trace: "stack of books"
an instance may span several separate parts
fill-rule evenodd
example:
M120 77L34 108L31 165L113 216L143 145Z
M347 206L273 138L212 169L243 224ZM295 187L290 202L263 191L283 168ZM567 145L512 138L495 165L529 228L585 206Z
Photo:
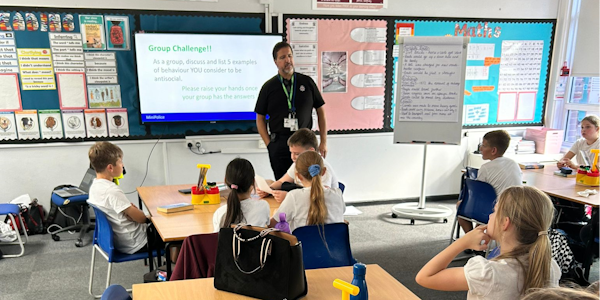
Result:
M538 162L519 162L518 164L521 169L540 169L544 168L544 165Z
M157 207L157 211L163 213L171 213L189 210L193 210L194 208L193 204L187 203L176 203L178 204L173 204L165 205Z
M506 153L517 153L517 145L522 139L522 137L520 136L515 135L511 135L511 138L509 146L506 151Z
M520 140L517 144L515 149L515 153L518 154L530 154L535 153L536 148L535 147L535 143L534 141L526 140Z

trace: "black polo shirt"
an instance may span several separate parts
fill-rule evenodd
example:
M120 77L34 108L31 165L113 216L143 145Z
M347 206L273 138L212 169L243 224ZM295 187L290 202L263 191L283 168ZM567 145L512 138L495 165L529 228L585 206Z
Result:
M287 98L278 74L267 81L262 87L258 97L254 111L258 114L269 116L269 124L270 132L274 133L290 135L291 133L289 129L284 127L284 118L288 117L289 111ZM311 77L299 73L295 73L295 88L294 93L295 99L296 117L298 120L298 128L307 128L312 129L312 109L321 107L325 103L320 92Z

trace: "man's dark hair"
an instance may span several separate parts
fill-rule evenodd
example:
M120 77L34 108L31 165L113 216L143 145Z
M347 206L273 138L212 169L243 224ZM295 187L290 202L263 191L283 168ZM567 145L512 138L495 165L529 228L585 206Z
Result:
M283 41L276 44L273 49L272 56L273 54L273 59L275 60L277 59L277 55L278 51L282 49L287 47L291 49L289 50L292 50L291 45L286 42Z

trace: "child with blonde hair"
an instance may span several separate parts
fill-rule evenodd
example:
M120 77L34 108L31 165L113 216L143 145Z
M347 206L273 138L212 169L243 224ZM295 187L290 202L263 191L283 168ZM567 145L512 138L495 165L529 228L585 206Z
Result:
M479 226L449 246L425 265L416 276L416 281L422 286L436 290L453 291L468 290L467 299L517 299L533 288L557 287L561 274L560 268L551 256L551 246L548 237L548 230L552 222L554 209L551 201L548 196L535 187L525 186L514 186L508 188L501 193L486 226ZM500 246L500 255L490 261L480 256L472 257L463 268L447 268L453 258L466 249L485 250L490 240L496 240Z
M271 219L270 226L273 227L279 222L279 213L286 213L286 219L290 226L292 233L295 228L307 225L320 225L328 223L344 222L343 215L345 208L341 190L336 187L332 188L323 186L322 181L322 177L326 171L322 158L316 151L307 151L299 155L295 163L295 175L302 183L303 188L293 190L287 193L286 197L277 211Z

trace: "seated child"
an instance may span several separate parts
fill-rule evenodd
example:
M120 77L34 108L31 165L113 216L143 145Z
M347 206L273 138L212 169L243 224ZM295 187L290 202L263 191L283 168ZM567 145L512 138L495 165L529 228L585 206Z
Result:
M341 191L338 187L331 188L322 186L322 176L326 173L327 169L324 165L322 157L316 151L306 151L298 156L295 165L295 178L299 179L304 188L293 190L287 193L285 200L273 216L270 223L270 227L274 227L279 221L279 215L281 212L286 213L286 219L292 232L295 228L307 225L311 225L344 222L343 214L345 207Z
M288 144L291 154L291 158L294 163L290 167L285 175L278 180L272 183L270 187L274 190L273 195L275 199L279 202L286 198L287 191L281 191L282 185L287 182L296 184L302 186L301 181L295 177L295 162L300 154L306 151L316 151L318 148L318 142L314 132L306 128L302 128L295 132L288 140ZM327 161L323 159L324 166L326 167L327 171L322 177L322 185L325 187L339 188L339 184L333 170ZM259 190L258 193L261 197L267 196L267 193Z
M227 165L225 176L225 182L231 191L227 200L227 204L220 207L216 210L213 216L213 223L214 231L218 232L220 228L228 228L233 224L243 223L254 226L265 227L269 224L270 208L268 203L264 200L253 199L249 196L254 185L255 172L252 165L248 160L241 158L236 158Z
M487 226L479 226L452 244L428 262L419 272L416 277L417 283L427 288L445 291L468 291L467 299L518 299L533 288L557 287L561 274L560 268L551 256L551 245L547 234L553 220L554 206L546 194L534 187L524 186L512 186L501 192ZM448 268L448 266L456 256L466 249L485 250L490 240L496 240L500 246L500 255L490 260L480 256L470 258L464 267Z
M520 168L516 162L509 158L503 156L509 145L510 141L510 134L505 130L496 130L485 133L480 149L483 160L489 160L491 161L482 165L478 172L477 180L486 182L493 186L498 195L505 189L511 186L518 186L522 185L522 173ZM473 229L473 223L459 218L459 224L466 234ZM457 207L462 202L458 201Z
M158 237L151 235L152 241L147 241L147 236L146 232L148 219L144 213L128 200L123 191L113 182L113 178L118 177L123 174L123 152L119 147L109 142L98 142L91 147L88 154L90 162L96 173L96 177L91 185L87 202L100 210L105 214L113 229L115 248L120 252L129 254L148 251L146 245L150 246L150 249L156 249L162 246L162 240Z
M594 115L589 115L582 119L581 124L581 135L582 137L575 142L570 149L557 164L557 168L568 167L576 171L580 165L585 165L584 159L580 156L580 151L583 151L588 156L590 165L592 162L593 164L594 154L589 151L592 149L600 149L599 134L599 127L600 119ZM577 159L577 165L570 160L575 156Z

